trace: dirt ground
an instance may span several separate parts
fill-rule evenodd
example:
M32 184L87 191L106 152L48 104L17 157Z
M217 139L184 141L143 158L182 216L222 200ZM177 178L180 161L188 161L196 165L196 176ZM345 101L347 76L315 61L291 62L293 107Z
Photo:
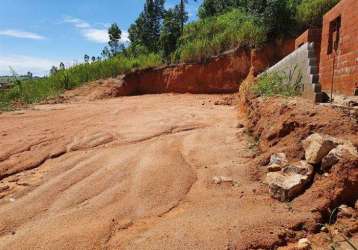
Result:
M27 110L0 114L0 249L252 249L274 249L304 237L309 233L303 225L316 223L317 216L306 209L296 208L290 203L282 203L271 198L262 182L258 180L252 170L257 150L245 128L240 125L243 121L239 120L236 107L232 105L234 96L220 95L160 94L51 105L40 105ZM214 183L215 178L228 177L230 182Z
M255 152L248 145L244 129L237 128L237 113L234 106L214 105L223 96L163 94L120 98L84 103L37 106L30 110L0 114L0 175L3 192L0 202L0 249L191 249L223 249L235 246L239 249L262 248L281 243L287 229L300 223L308 215L300 213L291 214L287 205L272 200L265 192L261 192L259 183L251 180L248 168ZM214 184L212 180L216 176L233 177L234 183Z

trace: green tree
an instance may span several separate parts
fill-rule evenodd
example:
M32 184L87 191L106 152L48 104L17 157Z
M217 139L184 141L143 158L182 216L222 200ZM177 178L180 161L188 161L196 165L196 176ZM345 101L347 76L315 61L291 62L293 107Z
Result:
M168 60L171 54L176 50L178 43L178 41L182 33L182 28L183 22L182 24L183 19L182 18L182 10L180 5L178 5L173 8L166 11L164 18L163 25L160 36L160 46L164 57Z
M204 0L199 9L199 15L201 19L218 15L228 11L234 8L238 8L243 10L249 14L258 17L265 23L267 30L272 37L283 35L290 35L297 30L296 19L295 21L297 3L298 5L302 0Z
M92 62L95 62L96 61L96 57L94 56L92 56L91 59Z
M181 32L183 32L184 26L184 25L188 20L188 13L186 11L185 4L189 3L188 2L188 0L180 0L179 7L178 6L179 11L178 13L179 15L181 27Z
M340 1L341 0L303 0L297 7L297 20L302 26L307 27L311 27L320 26L322 23L322 18L324 14Z
M89 63L89 61L90 57L86 54L85 53L84 58L85 63Z
M164 0L146 0L143 11L142 12L137 19L134 24L130 26L129 31L129 38L133 46L143 46L151 52L159 52L159 45L160 31L162 26L162 22L165 11L164 6Z
M115 56L120 50L120 41L122 32L116 23L113 23L108 30L109 40L108 44L110 49L111 56Z
M199 17L202 19L209 17L215 16L219 14L221 14L231 8L237 7L239 6L238 1L232 0L204 0L199 9Z
M144 43L142 38L143 36L142 34L142 30L144 26L144 23L145 21L143 12L142 12L133 24L129 27L128 31L129 35L129 39L131 43L132 46L136 46Z
M264 9L259 11L264 11L261 13L257 13L262 15L263 20L266 25L268 31L273 37L288 35L294 35L298 30L296 23L295 17L296 13L296 7L297 9L296 3L299 1L283 0L267 0L266 5Z
M105 59L109 59L111 57L111 53L107 46L105 46L101 53L101 56Z
M59 66L59 70L65 70L65 66L63 62L61 62Z
M51 76L55 75L58 71L58 70L56 66L52 66L52 68L50 70L50 76Z

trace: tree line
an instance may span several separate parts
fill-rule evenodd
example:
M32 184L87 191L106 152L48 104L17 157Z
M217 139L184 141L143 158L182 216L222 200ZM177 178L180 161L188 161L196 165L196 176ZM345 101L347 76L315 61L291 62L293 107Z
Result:
M180 0L173 8L165 9L165 0L146 0L143 9L137 18L128 30L130 42L127 47L121 42L122 32L118 25L114 22L108 29L109 42L104 48L99 57L84 55L84 63L94 62L114 57L120 53L129 57L152 53L158 54L166 61L170 61L173 54L178 48L183 37L184 27L189 18L186 9L189 0ZM198 15L201 20L209 19L227 12L233 9L239 9L251 16L255 17L265 24L268 39L273 39L277 37L294 36L306 28L321 25L322 15L340 0L203 0L198 12ZM51 74L55 73L59 70L65 69L62 62L59 68L55 67L51 68Z

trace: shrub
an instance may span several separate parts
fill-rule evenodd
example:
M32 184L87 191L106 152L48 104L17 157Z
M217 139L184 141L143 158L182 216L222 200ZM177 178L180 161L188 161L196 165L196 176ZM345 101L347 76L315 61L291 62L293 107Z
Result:
M226 50L242 46L251 47L249 48L260 46L266 39L266 30L264 25L260 18L249 15L243 11L238 9L235 9L225 14L200 20L186 25L182 36L179 43L179 47L174 54L174 58L182 62L195 62L202 61L212 56L217 55Z
M203 19L205 18L219 15L233 9L242 9L247 13L262 18L267 30L270 34L271 37L291 35L295 32L295 22L296 6L302 0L203 0L203 1L199 9L199 17Z
M322 16L335 5L341 0L303 0L297 7L297 19L300 24L304 26L320 26L322 23Z
M300 72L297 73L297 67L294 67L290 72L286 74L286 73L278 71L271 72L265 73L261 76L259 78L256 84L252 88L253 92L258 95L263 96L296 96L300 94L302 89L302 76Z

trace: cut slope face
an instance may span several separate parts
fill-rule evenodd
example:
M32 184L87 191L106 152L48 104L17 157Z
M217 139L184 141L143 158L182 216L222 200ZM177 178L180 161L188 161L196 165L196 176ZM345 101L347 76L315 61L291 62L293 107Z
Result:
M222 101L223 96L191 95L164 95L129 97L85 103L39 106L29 111L0 114L0 184L1 188L0 211L0 249L233 249L247 249L270 248L285 243L289 237L297 237L293 231L305 221L312 219L310 214L297 211L290 211L290 206L271 199L258 183L250 178L250 166L254 152L247 144L244 130L237 128L237 113L233 106L213 105ZM230 177L234 182L214 184L212 180L216 176Z

